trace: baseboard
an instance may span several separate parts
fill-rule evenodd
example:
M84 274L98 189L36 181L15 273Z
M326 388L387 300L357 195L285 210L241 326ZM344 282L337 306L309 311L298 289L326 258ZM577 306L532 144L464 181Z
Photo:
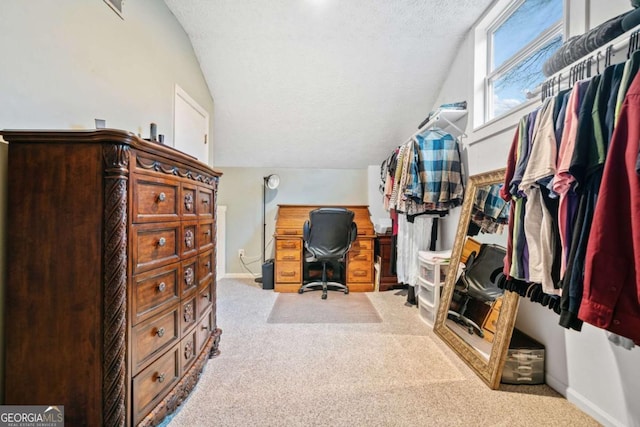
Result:
M605 412L591 401L570 387L566 389L567 395L567 400L592 417L604 426L613 427L625 427L625 423L619 421L609 414Z
M568 385L547 373L545 376L545 383L550 387L559 393L567 399L567 395Z
M565 397L570 402L575 405L581 410L593 418L598 422L605 426L612 427L623 427L626 425L604 411L591 401L573 389L563 382L548 374L545 377L545 381L547 385Z

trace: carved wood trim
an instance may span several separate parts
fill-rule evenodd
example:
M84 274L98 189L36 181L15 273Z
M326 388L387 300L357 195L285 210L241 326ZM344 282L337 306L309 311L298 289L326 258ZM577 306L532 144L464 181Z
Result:
M209 358L210 352L216 342L214 332L208 339L206 344L196 360L178 383L165 398L160 401L156 406L138 425L138 427L156 426L160 424L166 416L176 411L176 410L190 394L199 380L204 367Z
M103 341L104 356L103 363L103 424L109 426L126 425L126 300L127 278L127 213L129 162L129 147L125 145L104 145L103 156L105 169L104 182L104 242Z
M136 157L136 163L138 167L147 170L151 170L162 173L189 179L199 182L214 186L214 192L217 186L218 177L203 174L196 170L189 169L167 162L162 162L157 159L145 157L139 153Z

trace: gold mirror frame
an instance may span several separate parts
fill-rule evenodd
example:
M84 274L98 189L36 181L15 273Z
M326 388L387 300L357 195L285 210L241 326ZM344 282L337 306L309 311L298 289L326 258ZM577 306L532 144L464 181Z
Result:
M449 273L446 278L434 327L434 332L466 362L491 389L498 389L513 330L519 302L519 295L510 291L505 291L490 355L488 360L446 325L447 316L456 282L455 266L459 265L471 217L473 204L477 189L482 186L504 182L505 168L476 175L469 177L467 188L458 225L451 257Z

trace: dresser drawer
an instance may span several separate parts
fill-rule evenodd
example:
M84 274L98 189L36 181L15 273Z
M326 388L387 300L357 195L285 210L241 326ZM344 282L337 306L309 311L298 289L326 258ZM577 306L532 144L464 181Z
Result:
M139 272L148 270L175 262L179 259L180 247L179 249L180 222L173 222L164 224L155 224L135 225L133 228L133 258L134 274Z
M212 306L213 296L211 289L212 289L212 279L205 286L201 287L198 293L197 303L198 315L199 319L206 311L208 309Z
M196 360L197 336L197 331L194 329L181 340L180 346L180 350L178 355L180 359L181 368L181 372L184 374L188 369L192 363Z
M210 250L198 256L198 279L199 283L203 283L205 281L213 277L215 263L214 262L214 251Z
M209 309L198 323L198 326L196 327L197 341L197 353L198 355L210 337L213 329L214 324L213 320L213 312Z
M133 316L132 321L134 325L152 316L162 308L177 302L180 298L179 293L179 282L178 280L179 264L171 264L171 265L134 276L133 308Z
M197 186L185 183L183 183L181 187L180 200L180 212L183 219L195 218L197 215L197 206L196 202L197 198Z
M179 184L171 180L142 175L135 175L133 186L133 205L132 209L133 221L137 223L142 222L147 222L170 221L179 219L178 197L179 191Z
M193 257L184 261L180 264L180 271L179 275L180 281L180 295L183 297L188 294L192 292L196 287L197 283L197 258Z
M166 353L133 378L133 389L132 393L133 409L133 417L134 425L137 425L144 417L166 394L178 381L180 372L179 357L179 346L177 345Z
M200 251L211 249L213 247L214 239L214 234L215 232L213 222L210 220L206 221L202 221L199 223L198 244Z
M208 217L213 218L213 205L214 199L213 194L213 190L209 188L203 187L198 187L197 210L198 215L200 218L204 217Z
M301 283L301 261L277 261L275 271L276 269L275 280L276 282L289 283Z
M138 371L143 365L147 361L164 349L178 342L179 338L179 323L178 314L179 306L176 306L172 311L154 317L145 322L139 324L132 328L133 360L134 373Z
M181 313L180 321L181 327L181 331L183 335L191 328L196 324L196 312L197 306L196 299L197 295L194 294L194 296L190 298L183 300L181 303L180 313Z
M198 251L198 247L199 227L197 221L191 221L187 222L183 222L181 225L181 257L183 258L195 255Z
M355 261L351 261L348 263L347 276L347 282L358 282L369 283L373 281L373 270L371 262Z

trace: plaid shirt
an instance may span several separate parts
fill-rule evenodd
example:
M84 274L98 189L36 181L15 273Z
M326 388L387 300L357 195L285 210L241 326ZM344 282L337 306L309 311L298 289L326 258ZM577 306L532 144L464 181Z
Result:
M416 136L416 140L413 144L414 150L414 161L410 170L411 178L408 182L404 194L415 201L419 201L431 210L447 210L462 204L464 193L461 170L461 162L457 142L452 135L436 129L432 129Z

